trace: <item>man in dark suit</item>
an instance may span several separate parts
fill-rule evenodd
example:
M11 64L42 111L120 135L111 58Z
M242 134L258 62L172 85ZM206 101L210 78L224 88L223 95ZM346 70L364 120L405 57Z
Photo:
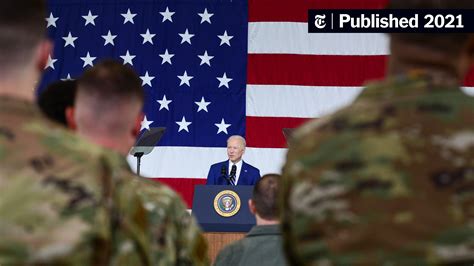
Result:
M244 138L235 134L227 139L227 154L229 159L225 161L214 164L211 166L207 177L207 185L255 185L260 177L260 171L255 167L243 161L242 156L245 151L246 143Z

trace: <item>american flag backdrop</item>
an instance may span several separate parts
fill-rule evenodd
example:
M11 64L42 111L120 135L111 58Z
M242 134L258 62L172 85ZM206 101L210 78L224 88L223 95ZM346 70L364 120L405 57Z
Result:
M246 137L248 147L243 159L260 169L261 173L281 172L287 146L281 129L297 127L310 118L322 116L350 103L360 92L364 81L383 77L388 51L388 38L383 34L307 34L307 9L332 8L383 8L387 0L291 0L250 0L246 1L222 0L49 0L49 11L46 18L49 35L55 44L55 49L49 60L41 87L55 80L74 78L103 58L114 58L133 67L142 79L147 98L144 109L146 115L142 125L142 130L160 126L168 127L166 133L152 153L143 157L141 171L142 176L156 178L177 190L190 206L195 184L204 184L210 164L226 159L226 139L231 135L237 134ZM474 78L471 74L465 81L466 87L473 86ZM129 158L130 165L135 169L135 158Z

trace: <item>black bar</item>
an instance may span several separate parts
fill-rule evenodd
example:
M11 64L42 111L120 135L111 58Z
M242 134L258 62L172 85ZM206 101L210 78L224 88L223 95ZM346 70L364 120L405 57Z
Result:
M308 10L308 32L311 33L474 33L474 9L445 9L441 10L437 9L400 9L342 10L327 9L325 10Z

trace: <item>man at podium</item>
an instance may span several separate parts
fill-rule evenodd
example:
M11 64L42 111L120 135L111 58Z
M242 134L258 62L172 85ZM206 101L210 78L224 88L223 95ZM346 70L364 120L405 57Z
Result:
M227 143L227 150L228 160L214 164L210 168L207 178L207 185L255 185L260 177L260 171L255 167L243 161L242 157L245 151L246 146L246 142L244 138L238 135L235 135L228 138Z

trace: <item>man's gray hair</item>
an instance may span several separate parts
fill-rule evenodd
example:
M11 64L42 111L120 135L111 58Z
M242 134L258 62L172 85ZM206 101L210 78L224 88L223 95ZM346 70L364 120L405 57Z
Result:
M243 136L237 135L234 135L230 136L227 140L227 144L231 139L235 138L233 139L239 139L243 145L243 148L246 148L246 142L245 138L241 137Z

